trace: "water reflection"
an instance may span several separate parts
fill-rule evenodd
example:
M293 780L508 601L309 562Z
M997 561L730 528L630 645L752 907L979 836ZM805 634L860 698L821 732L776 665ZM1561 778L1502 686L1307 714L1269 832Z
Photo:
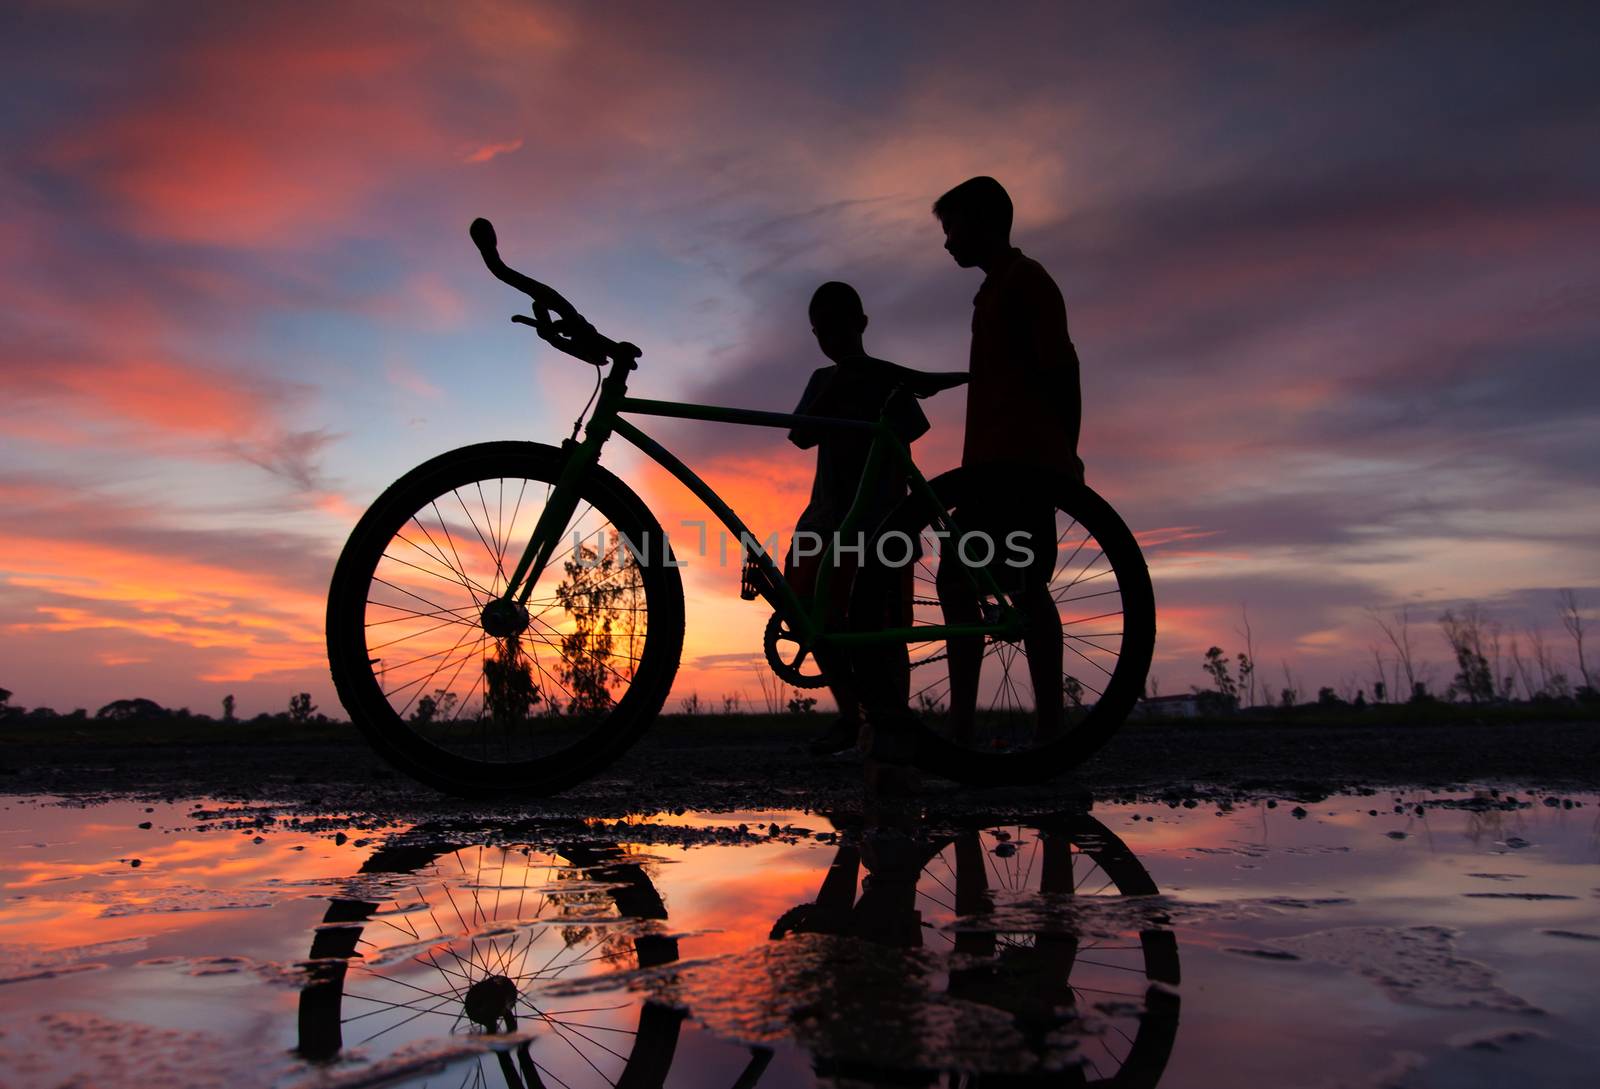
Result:
M772 920L767 943L740 953L680 959L680 942L696 942L671 930L661 860L616 843L562 845L418 843L376 851L329 907L314 935L299 1007L299 1054L319 1064L389 1048L402 1039L415 1057L421 1041L447 1039L437 1058L481 1051L435 1084L533 1086L639 1085L708 1084L678 1047L686 1018L746 1050L732 1085L761 1085L780 1047L822 1076L865 1085L975 1085L977 1075L1005 1075L1007 1084L1154 1086L1171 1055L1178 1024L1178 950L1149 874L1121 840L1086 812L1068 812L1030 818L944 824L897 815L834 819L835 847L811 898ZM757 864L721 890L731 915L745 899L760 900L766 875Z
M555 1073L533 1055L534 1045L547 1036L607 1084L618 1085L620 1074L640 1084L659 1084L671 1064L683 1011L658 1002L637 1003L622 995L600 1002L560 993L561 985L599 974L654 968L678 959L678 941L660 926L668 911L644 868L615 845L568 845L550 851L529 847L424 843L378 850L362 868L354 886L390 892L386 898L334 898L313 938L299 1009L299 1054L313 1062L335 1059L348 1042L359 1048L413 1024L424 1034L470 1034L496 1038L461 1084L478 1084L489 1061L510 1087L541 1086ZM569 1070L555 1082L571 1086ZM556 1074L570 1064L556 1060Z

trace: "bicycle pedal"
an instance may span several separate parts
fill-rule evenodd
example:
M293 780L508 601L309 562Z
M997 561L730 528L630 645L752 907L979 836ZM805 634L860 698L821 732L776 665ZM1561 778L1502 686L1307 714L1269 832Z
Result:
M763 580L759 566L753 560L747 560L742 567L739 592L741 599L748 601L756 600L759 596Z

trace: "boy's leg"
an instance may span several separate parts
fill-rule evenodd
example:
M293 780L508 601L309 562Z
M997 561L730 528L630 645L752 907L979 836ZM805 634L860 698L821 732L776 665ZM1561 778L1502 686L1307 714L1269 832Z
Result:
M1045 744L1061 736L1063 724L1063 654L1061 621L1047 585L1031 585L1025 590L1024 605L1028 627L1024 636L1030 679L1034 692L1038 718L1036 727L1035 744Z
M946 639L946 650L948 666L951 740L959 744L970 743L974 734L976 709L984 648L983 637L961 636ZM981 619L976 594L965 575L958 558L947 563L941 559L936 582L944 623L949 625L978 623Z
M866 725L862 744L868 756L882 763L905 764L914 758L914 720L908 708L910 677L909 647L904 641L862 644L850 655L853 679ZM881 632L888 626L910 625L911 597L901 589L913 573L910 569L867 565L857 577L873 580L852 595L852 603L863 606L859 610L852 608L845 621L847 629L855 632Z
M1022 571L1023 587L1021 603L1026 620L1024 643L1037 714L1035 744L1045 744L1059 737L1064 726L1063 705L1063 663L1062 628L1058 608L1050 590L1056 559L1055 515L1053 506L1031 504L1021 527L1028 532L1034 561Z
M830 726L810 742L808 747L814 755L829 755L857 747L861 736L863 674L851 655L837 649L818 648L812 654L824 676L838 708L838 716ZM832 599L829 604L828 625L831 630L842 630L848 625L847 608L856 566L855 561L841 559L832 579Z

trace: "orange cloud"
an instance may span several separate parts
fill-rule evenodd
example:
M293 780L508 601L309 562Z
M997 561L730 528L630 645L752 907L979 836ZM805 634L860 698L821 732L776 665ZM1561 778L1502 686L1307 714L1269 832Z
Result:
M463 161L470 164L486 163L501 155L510 153L521 149L524 141L518 138L507 142L497 143L491 143L479 146L464 156Z
M104 441L125 455L130 444L148 452L197 454L206 458L241 458L308 490L317 483L321 451L332 436L317 429L295 430L287 421L308 390L293 383L149 356L100 358L88 357L12 359L0 372L0 391L8 397L2 413L33 441L78 446Z
M180 645L195 650L223 650L229 653L222 667L207 669L198 679L213 682L246 681L279 671L322 671L326 659L322 637L324 598L267 571L255 571L90 542L66 540L14 529L0 532L0 550L6 556L4 582L11 587L45 592L54 602L35 607L35 619L10 621L1 630L18 636L103 630Z

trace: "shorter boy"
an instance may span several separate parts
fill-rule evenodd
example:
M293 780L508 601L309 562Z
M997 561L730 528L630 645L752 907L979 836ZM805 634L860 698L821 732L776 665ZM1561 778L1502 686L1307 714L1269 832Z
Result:
M868 322L858 293L848 284L831 280L817 288L808 307L812 329L822 353L833 363L813 372L794 414L872 421L887 413L891 426L908 445L930 428L915 397L904 385L908 369L866 355L862 337ZM804 600L812 595L823 562L837 562L830 584L828 616L830 628L842 628L858 554L834 555L834 536L856 500L872 441L869 432L801 426L792 429L788 438L802 449L817 448L817 465L810 501L796 524L795 536L807 535L808 551L814 551L820 539L821 554L798 556L793 548L785 563L785 577ZM808 745L813 754L826 755L855 746L860 725L859 701L848 679L848 666L840 655L816 656L840 711L834 723ZM871 492L861 497L864 505L856 527L869 546L876 528L908 491L905 473L893 468L882 475ZM882 619L910 624L909 588ZM904 570L908 588L914 571L908 565Z

